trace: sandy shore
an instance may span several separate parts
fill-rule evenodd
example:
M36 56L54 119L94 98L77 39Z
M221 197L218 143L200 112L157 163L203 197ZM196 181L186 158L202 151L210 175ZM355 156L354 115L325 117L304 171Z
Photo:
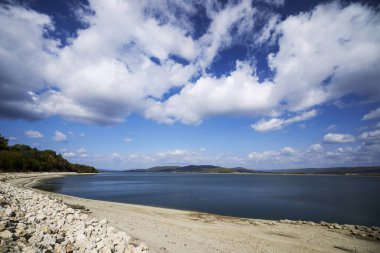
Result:
M82 205L89 209L90 215L100 219L106 218L110 224L124 231L129 235L133 237L136 242L143 241L149 246L149 252L272 252L380 252L380 241L372 238L368 239L360 236L352 235L349 229L333 228L310 223L306 224L291 224L287 222L228 217L203 213L160 208L109 202L84 199L36 190L42 192L71 205ZM71 175L59 173L44 173L31 175L8 181L16 185L24 187L33 187L42 180L53 177Z

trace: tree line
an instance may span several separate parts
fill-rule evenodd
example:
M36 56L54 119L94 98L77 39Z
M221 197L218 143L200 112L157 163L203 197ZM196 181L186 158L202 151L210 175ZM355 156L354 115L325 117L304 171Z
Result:
M97 173L97 171L94 167L80 164L73 164L64 159L61 154L57 154L54 150L44 150L42 151L23 144L9 145L9 141L0 134L0 171L3 172L66 172L89 173Z

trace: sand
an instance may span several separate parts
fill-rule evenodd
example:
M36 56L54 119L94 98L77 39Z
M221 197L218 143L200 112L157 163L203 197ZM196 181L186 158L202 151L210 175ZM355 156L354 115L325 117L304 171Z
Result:
M204 213L118 203L85 199L37 190L71 205L82 205L89 209L90 215L100 219L106 218L110 224L124 231L129 235L133 237L136 243L145 242L149 248L149 252L211 252L290 252L294 253L303 252L380 252L380 241L372 239L366 239L351 235L350 231L343 229L332 229L325 226L305 224L290 224L277 221L229 217ZM38 184L41 180L54 177L72 175L69 173L40 173L9 181L21 187L32 187Z

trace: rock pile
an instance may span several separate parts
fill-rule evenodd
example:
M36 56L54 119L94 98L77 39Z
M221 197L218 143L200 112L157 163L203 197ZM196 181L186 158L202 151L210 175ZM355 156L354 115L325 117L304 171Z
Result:
M48 196L41 194L29 189L23 189L4 182L0 182L0 253L5 252L23 252L32 253L36 252L66 253L70 252L123 253L133 253L146 252L147 248L144 243L137 247L131 243L131 239L125 232L119 231L114 227L108 224L106 220L97 220L78 210L74 210L63 203Z

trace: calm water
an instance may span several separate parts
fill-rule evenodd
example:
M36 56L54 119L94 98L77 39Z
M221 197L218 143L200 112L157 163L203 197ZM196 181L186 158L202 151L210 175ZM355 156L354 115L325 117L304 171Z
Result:
M58 178L47 181L41 188L47 190L79 197L101 200L198 211L233 216L269 219L277 219L310 220L318 222L322 220L330 222L380 226L380 177L317 176L263 175L252 175L242 174L238 175L220 174L165 174L143 173L105 173L97 175L89 175Z

